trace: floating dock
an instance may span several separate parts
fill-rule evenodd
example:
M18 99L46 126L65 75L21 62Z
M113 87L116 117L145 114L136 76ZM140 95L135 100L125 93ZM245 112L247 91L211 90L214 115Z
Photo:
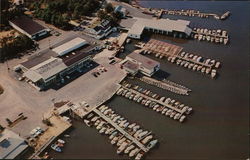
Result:
M110 124L123 135L128 139L132 141L134 143L142 150L145 152L147 152L150 150L147 148L140 142L134 137L129 134L122 128L111 120L98 110L97 109L93 109L93 113L94 112L99 116L104 119L104 120Z
M191 107L186 106L175 100L170 98L161 97L158 95L148 90L142 88L138 86L135 86L126 82L124 82L121 88L121 89L118 90L116 94L135 101L144 105L147 107L152 108L154 111L159 112L164 115L169 116L174 119L183 122L183 120L187 117L184 115L187 115L191 113L192 109Z

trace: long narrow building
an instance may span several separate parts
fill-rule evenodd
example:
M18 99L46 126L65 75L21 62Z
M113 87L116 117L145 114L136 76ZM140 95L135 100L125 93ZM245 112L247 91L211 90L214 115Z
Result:
M140 39L142 35L144 30L156 33L171 35L175 37L181 37L179 38L189 37L193 29L189 28L190 21L183 20L179 20L161 19L153 19L137 18L133 18L136 20L133 25L129 30L128 33L128 37L130 37L136 39Z

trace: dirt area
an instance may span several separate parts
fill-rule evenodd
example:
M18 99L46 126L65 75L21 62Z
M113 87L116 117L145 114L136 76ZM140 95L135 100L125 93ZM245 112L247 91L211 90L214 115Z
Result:
M63 133L65 131L72 126L71 125L71 124L63 120L61 119L63 118L54 115L49 118L49 119L52 124L52 126L47 129L39 138L36 143L37 143L36 148L35 146L35 150L39 149L45 144L52 138L55 136L56 137Z

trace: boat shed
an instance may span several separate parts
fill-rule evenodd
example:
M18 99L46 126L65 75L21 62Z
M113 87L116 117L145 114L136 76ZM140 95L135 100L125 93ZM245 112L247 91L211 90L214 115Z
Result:
M173 36L186 37L190 36L192 29L188 26L190 23L190 21L183 20L179 20L161 19L153 19L137 18L133 18L136 20L128 32L128 36L135 39L140 39L142 35L144 30L151 31L155 33L166 34L172 34Z
M89 43L85 40L81 38L77 37L53 49L51 50L57 53L59 55L57 56L62 56L70 52L83 46Z
M15 18L9 21L10 26L11 26L18 31L24 34L30 38L33 39L38 39L48 34L49 33L49 29L41 25L34 21L30 18L26 16L21 16L17 18Z

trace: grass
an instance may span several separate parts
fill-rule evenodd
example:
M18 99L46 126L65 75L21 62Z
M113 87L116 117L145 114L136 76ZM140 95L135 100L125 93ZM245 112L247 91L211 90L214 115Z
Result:
M3 87L0 85L0 93L1 95L4 91Z

